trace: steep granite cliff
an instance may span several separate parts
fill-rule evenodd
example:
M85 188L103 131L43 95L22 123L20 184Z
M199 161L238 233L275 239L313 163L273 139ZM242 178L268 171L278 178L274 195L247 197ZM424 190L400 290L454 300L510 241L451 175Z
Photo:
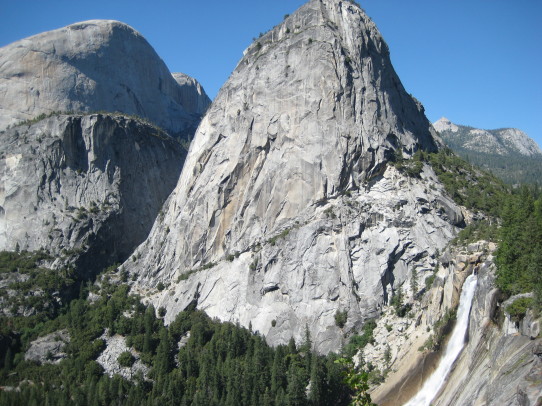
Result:
M250 46L204 118L193 141L180 180L146 242L137 249L137 261L123 265L139 279L133 289L152 294L154 305L166 307L168 321L196 297L198 307L221 319L238 321L264 334L271 343L287 342L292 335L299 340L308 325L318 350L338 349L345 332L360 326L366 318L377 316L383 303L387 302L414 267L420 275L433 269L435 250L443 248L463 221L461 211L445 194L431 168L422 164L419 176L410 177L388 164L395 159L410 158L418 150L435 151L438 147L436 135L418 103L406 93L392 67L387 46L372 21L353 3L335 0L312 0ZM345 326L336 326L336 313L348 313ZM160 282L169 288L159 292L151 290Z
M81 271L101 272L102 267L127 258L134 248L145 239L163 203L173 188L180 172L185 152L179 143L152 125L122 116L95 114L87 116L67 115L54 116L30 125L22 125L0 133L0 250L36 250L44 248L54 255L75 261Z
M0 130L4 129L0 138L0 176L4 182L0 185L0 249L47 250L78 265L81 271L99 272L102 267L127 258L138 244L145 239L163 203L176 184L187 151L169 136L181 137L183 142L190 141L210 101L199 82L183 74L172 74L141 34L123 23L107 20L93 20L75 24L18 41L0 49ZM113 113L89 114L96 111Z

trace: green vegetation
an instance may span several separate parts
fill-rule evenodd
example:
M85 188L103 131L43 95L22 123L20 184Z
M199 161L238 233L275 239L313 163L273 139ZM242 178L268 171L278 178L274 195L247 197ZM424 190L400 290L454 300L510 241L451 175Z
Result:
M498 179L494 176L475 167L458 157L449 149L444 149L437 153L429 154L429 162L446 189L447 193L453 198L455 202L468 208L475 211L479 211L491 216L499 216L503 206L503 200L509 193L508 188Z
M253 262L249 265L249 269L252 271L256 270L258 263L258 258L255 258Z
M48 319L57 315L63 301L67 300L71 290L75 287L75 276L73 270L68 268L52 270L42 266L43 261L51 261L49 255L42 251L34 252L5 252L0 252L0 281L4 282L4 287L0 288L0 303L4 312L0 314L0 335L9 335L10 331L9 325L16 329L32 328Z
M120 366L125 367L130 367L134 364L135 360L135 359L131 352L129 351L124 351L119 355L118 359L117 359Z
M535 190L524 187L511 195L506 199L502 213L502 225L499 232L500 242L496 255L497 269L497 286L507 295L511 295L528 292L534 292L534 300L533 304L538 310L542 309L542 196Z
M390 300L390 304L395 310L396 314L400 317L405 317L412 307L412 304L408 303L404 303L404 295L401 287L400 286Z
M423 346L418 349L422 351L425 349L433 351L438 351L443 343L446 336L451 330L452 326L456 319L456 310L447 309L443 317L438 320L433 326L434 332L426 341Z
M346 359L342 358L335 361L339 364L342 365L345 371L344 376L344 381L352 391L354 393L350 405L353 406L377 406L372 401L370 394L368 393L370 388L368 383L369 379L369 373L364 370L356 370L352 362Z
M210 269L216 266L218 264L214 262L210 262L206 264L194 269L192 269L179 275L177 279L177 283L182 282L180 281L186 280L192 275L196 273L201 271Z
M426 153L421 150L416 151L412 158L407 160L403 158L402 151L400 150L398 151L394 151L394 154L391 160L396 168L401 172L405 173L408 177L419 178L421 173L423 169L423 163L427 158Z
M464 245L469 243L478 241L482 240L491 241L495 241L498 236L498 227L496 221L490 222L486 220L480 220L472 223L468 225L458 233L457 237L452 241L453 244L458 245Z
M341 311L337 310L337 311L334 316L336 326L340 327L338 328L343 328L345 325L347 321L348 314L347 310Z
M26 125L31 125L41 121L47 118L60 115L67 114L75 114L72 112L68 112L54 111L48 114L43 113L31 119L25 120L15 124L13 127L16 127Z
M506 312L510 315L512 320L517 321L515 322L522 320L526 313L528 309L533 307L534 299L530 297L522 297L515 300L509 305L506 308Z
M344 347L342 352L345 357L352 358L358 351L363 349L366 345L370 343L374 343L373 331L376 327L376 322L373 320L368 320L364 325L361 334L355 334L351 336L348 344Z
M279 239L284 238L288 235L291 230L290 228L287 228L277 235L273 237L270 238L267 242L273 246L274 246Z
M426 291L430 289L433 283L436 278L436 272L434 272L434 273L425 279L425 287Z
M331 206L324 210L324 214L328 217L332 219L338 218L337 217L333 210L333 206L332 208Z
M410 285L410 287L413 293L413 294L415 298L419 288L418 281L418 276L417 269L414 267L412 270Z
M292 339L289 344L271 348L266 344L264 338L234 324L217 322L192 307L179 314L167 328L152 306L144 306L137 297L128 294L129 286L111 283L118 278L118 271L111 270L109 274L102 275L98 285L82 286L80 297L61 307L56 313L45 315L40 322L32 325L17 323L15 317L3 317L1 337L3 346L0 361L0 386L19 389L0 391L0 404L5 405L137 405L347 405L352 391L342 382L341 375L344 367L334 362L337 357L333 355L323 357L312 351L312 345L308 329L304 342L298 346ZM127 344L150 369L147 377L139 374L130 381L117 376L109 377L95 360L105 347L105 341L100 338L106 331L108 335L119 334L125 336ZM57 364L40 365L24 360L24 352L35 338L62 329L68 330L70 340L65 349L68 357ZM34 269L39 256L33 257L26 253L5 253L0 256L3 272L10 273L16 270ZM136 359L129 350L117 357L121 366L130 367ZM177 343L190 332L186 345L178 350ZM90 302L84 298L90 288L95 298Z

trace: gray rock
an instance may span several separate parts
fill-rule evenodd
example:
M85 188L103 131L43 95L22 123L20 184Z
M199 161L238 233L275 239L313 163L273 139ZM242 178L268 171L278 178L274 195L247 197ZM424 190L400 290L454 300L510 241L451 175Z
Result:
M105 333L101 338L106 342L106 346L103 352L98 356L97 361L104 369L105 373L110 376L119 375L127 379L131 379L139 375L144 378L146 378L149 368L142 362L138 353L134 350L127 347L125 337L118 335L109 336ZM118 359L121 354L126 351L130 351L135 360L131 367L123 367L119 364Z
M1 133L0 146L0 250L14 250L17 245L22 249L31 251L44 248L54 255L75 261L81 271L99 272L103 267L125 259L146 237L163 203L175 185L185 152L177 142L153 126L121 116L95 114L87 116L61 116L51 117L31 125L19 126Z
M182 106L190 113L202 116L205 114L211 103L211 102L200 83L195 79L183 73L172 73L173 77L180 87L180 93L177 99L181 101Z
M468 333L469 340L448 381L449 383L433 404L438 405L476 405L480 404L495 405L518 405L535 404L542 395L540 380L542 376L542 359L536 355L536 348L542 342L540 338L535 339L519 334L508 334L504 325L500 327L494 323L497 303L496 299L497 291L494 284L494 273L495 267L490 260L479 272L479 280L472 307Z
M100 111L117 112L144 117L170 132L183 134L194 129L199 121L202 107L209 101L203 91L199 97L186 90L187 86L179 86L163 62L142 35L126 24L109 20L91 20L70 25L66 27L30 37L0 48L0 130L19 122L56 111L69 112L95 112ZM198 84L190 84L198 91Z
M25 354L24 359L27 361L33 361L41 364L46 363L58 363L67 356L64 350L65 345L71 340L67 330L61 330L56 332L55 332L39 338L31 342L29 347Z
M312 0L250 46L202 121L190 149L180 180L146 242L137 249L138 262L123 265L139 278L133 290L146 294L160 281L171 288L151 297L156 306L165 306L169 322L199 293L198 307L223 320L234 320L247 327L249 322L273 344L286 343L292 335L299 341L308 325L317 349L324 352L338 349L345 332L359 327L364 320L377 314L415 267L433 268L435 249L442 249L453 236L462 211L445 195L432 170L426 166L419 179L409 178L388 164L396 154L409 158L417 149L436 150L439 143L419 104L406 93L392 67L387 47L371 20L353 3L335 0ZM334 314L339 310L348 310L348 321L343 330L335 325ZM442 213L443 202L450 213Z
M536 324L531 314L527 315L519 329L512 331L506 324L498 325L498 302L499 292L495 285L495 266L491 252L496 248L485 242L479 242L468 247L479 249L478 253L454 249L447 252L448 261L446 266L442 266L437 275L443 280L442 284L435 283L419 302L412 302L414 317L419 321L410 325L403 335L395 333L400 321L386 309L374 332L376 344L366 349L363 354L365 361L370 362L382 370L389 366L390 373L385 382L373 390L371 399L380 405L387 406L402 404L415 395L438 362L438 356L419 349L432 332L433 326L442 316L446 309L456 307L461 286L467 275L475 271L479 274L471 310L466 344L437 398L432 401L431 405L512 405L535 404L542 393L540 383L542 372L542 361L539 355L542 339L532 337ZM386 344L390 346L391 354L399 354L397 358L391 358L391 365L384 365L383 358ZM383 341L385 323L394 327L394 338Z
M517 154L530 157L542 155L542 151L536 142L526 134L520 130L513 128L506 128L494 130L486 130L474 128L462 125L456 125L449 120L443 117L434 123L434 127L441 135L445 141L453 147L459 147L467 150L506 156Z

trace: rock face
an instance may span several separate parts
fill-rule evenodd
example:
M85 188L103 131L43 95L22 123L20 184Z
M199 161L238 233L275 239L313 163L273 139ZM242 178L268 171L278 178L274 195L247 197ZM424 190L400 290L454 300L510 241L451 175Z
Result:
M520 130L513 128L508 128L492 130L483 130L461 125L456 125L446 118L443 117L433 124L434 128L439 132L445 142L453 148L459 148L475 152L494 154L504 156L515 155L517 154L528 157L539 156L542 158L542 151L536 142L525 133Z
M542 369L542 340L539 336L539 324L530 311L520 324L513 324L504 310L506 303L498 304L499 291L495 286L495 265L492 254L495 248L494 243L481 242L469 245L463 250L446 250L441 257L442 261L431 289L422 296L420 301L412 301L413 319L398 318L387 308L374 333L376 345L369 345L363 352L364 362L370 362L382 371L387 368L391 371L385 382L376 388L372 394L373 401L382 406L403 404L417 393L439 362L438 355L420 348L430 335L434 333L434 325L447 310L456 307L463 282L470 273L477 272L478 280L471 310L466 343L439 395L430 404L439 406L464 405L535 405L542 395L541 385ZM386 347L391 354L389 363L384 362Z
M439 145L420 105L405 92L390 63L387 46L369 18L353 3L335 0L312 0L250 46L206 115L197 132L178 183L147 241L136 251L137 262L126 262L125 267L139 278L133 289L149 292L159 281L170 287L150 298L158 306L166 306L169 321L193 299L210 315L252 326L274 344L285 342L292 336L299 340L308 325L317 348L324 352L337 349L345 332L360 326L364 319L375 316L415 266L420 274L432 268L435 250L444 247L462 221L461 211L445 195L432 170L426 166L419 179L409 178L387 163L399 154L408 159L417 149L436 150ZM348 311L348 321L342 331L334 322L336 311Z
M195 79L183 73L172 73L173 77L180 87L180 92L177 98L181 101L181 103L189 113L198 115L202 117L210 106L211 102L200 83Z
M101 338L105 341L106 347L102 353L98 356L97 361L104 369L105 372L110 376L119 375L126 379L131 379L139 375L140 376L146 378L149 368L142 362L138 353L134 350L127 347L125 338L119 335L107 336L105 333ZM126 351L130 351L134 359L134 363L129 367L121 366L118 361L119 356Z
M504 313L505 321L502 325L495 323L497 316L506 307L504 302L500 310L497 306L497 291L494 286L494 265L487 268L489 272L482 272L479 277L479 285L475 294L468 332L469 341L458 360L445 388L433 404L438 406L449 405L537 405L542 401L542 339L539 335L540 320L536 320L530 312L516 328L510 325L510 316Z
M187 131L196 127L201 117L202 106L210 102L203 91L197 96L185 86L180 86L151 46L137 31L123 23L107 20L92 20L75 24L18 41L0 49L0 130L19 122L56 111L65 112L95 112L100 111L117 112L144 117L173 134L186 135Z
M68 356L66 354L63 349L70 340L69 333L65 330L61 330L56 332L55 332L39 338L30 343L30 346L26 352L24 358L27 361L32 361L40 363L57 363Z
M45 248L57 257L71 258L82 270L101 271L102 267L126 259L133 249L145 239L164 201L175 186L185 153L179 143L155 127L140 121L120 116L96 114L85 116L54 116L30 125L19 126L2 132L0 141L0 250L34 250Z

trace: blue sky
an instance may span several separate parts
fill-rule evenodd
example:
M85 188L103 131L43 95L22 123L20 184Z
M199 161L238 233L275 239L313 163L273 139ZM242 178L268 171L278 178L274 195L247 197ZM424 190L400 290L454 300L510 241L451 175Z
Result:
M428 118L432 121L444 116L459 124L489 129L504 127L519 127L542 146L542 2L538 0L414 0L360 0L361 5L378 26L390 48L393 64L406 89L424 104ZM292 12L303 4L304 0L234 1L141 0L84 0L14 1L0 0L0 46L37 33L61 27L78 21L99 18L120 20L132 26L143 34L172 71L181 71L197 78L211 97L215 96L254 37L282 21L284 15Z

